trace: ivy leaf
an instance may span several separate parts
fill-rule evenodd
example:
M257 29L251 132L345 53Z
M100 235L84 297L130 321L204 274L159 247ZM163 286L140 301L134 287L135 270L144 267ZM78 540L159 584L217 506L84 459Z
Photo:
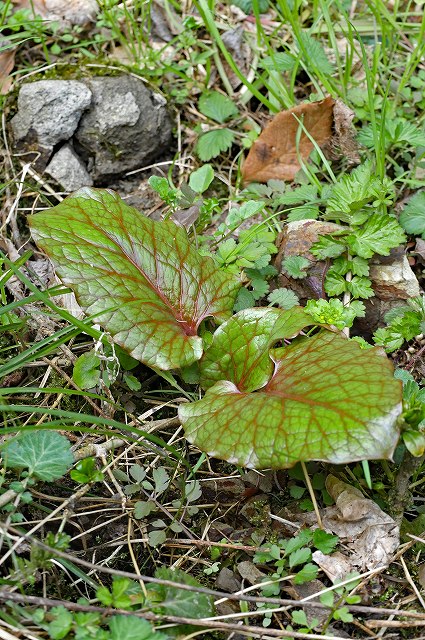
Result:
M400 215L399 221L401 225L407 233L417 236L421 235L425 240L425 191L421 191L413 195L410 199Z
M207 93L202 94L199 100L198 107L200 112L204 115L220 124L224 123L229 118L238 114L239 112L237 107L233 101L228 97L216 91L212 91Z
M302 256L289 256L284 258L282 262L282 267L287 274L291 277L297 279L305 278L307 274L306 275L305 269L307 269L310 264L309 260Z
M269 354L269 348L282 339L294 337L306 326L313 323L312 318L305 313L301 307L296 307L289 311L285 311L273 308L252 308L241 311L224 324L215 332L211 346L207 349L200 363L201 381L202 387L206 389L210 387L220 380L227 380L236 383L240 391L250 391L260 388L267 383L273 371L273 363Z
M64 476L74 461L70 443L67 438L53 431L40 430L23 433L13 440L7 441L4 447L3 459L6 468L25 469L29 475L43 481L52 481Z
M198 140L196 147L196 153L201 160L205 162L210 160L218 156L223 152L228 150L232 146L235 137L233 132L227 128L222 128L209 131L201 135Z
M222 379L209 389L204 397L197 402L179 405L179 414L188 440L210 455L249 468L289 468L298 461L319 460L342 465L356 460L390 458L398 441L397 418L401 411L401 383L393 378L391 363L374 350L363 350L355 343L330 332L319 333L311 338L299 338L290 345L273 351L274 371L265 387L264 379L269 370L264 365L264 360L249 354L252 337L251 331L245 338L247 346L243 348L243 336L238 350L232 346L233 361L227 359L222 371L215 369L211 358L209 362L208 383L221 375ZM232 335L228 322L219 333ZM258 362L262 367L261 376L255 371ZM253 332L261 334L256 326Z
M372 257L374 253L385 256L389 254L391 249L398 246L403 243L406 239L402 229L395 219L378 213L379 214L372 214L364 225L349 235L346 240L351 252L363 258L367 259Z
M100 381L100 359L93 351L82 354L80 357L78 357L74 365L73 372L73 379L76 385L82 389L89 389L95 387Z
M202 320L212 315L219 323L230 316L239 286L234 276L220 272L212 258L200 256L190 241L185 230L171 221L155 222L124 203L117 194L109 190L83 188L52 209L33 215L30 221L33 237L54 263L58 275L64 283L73 289L81 307L107 330L115 341L135 358L150 366L166 370L186 366L199 359L202 354L202 340L196 333Z

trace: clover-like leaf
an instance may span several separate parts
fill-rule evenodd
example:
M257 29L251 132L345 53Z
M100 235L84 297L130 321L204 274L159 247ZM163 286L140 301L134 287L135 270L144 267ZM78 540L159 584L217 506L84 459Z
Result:
M323 332L311 338L298 338L289 346L273 350L274 372L266 386L256 391L246 392L238 388L239 379L218 381L200 401L179 406L179 414L188 440L211 455L242 466L258 468L289 468L298 461L317 460L340 464L357 460L390 458L398 440L397 418L401 411L401 384L392 376L392 364L374 349L362 350L358 344L330 332Z
M33 237L51 259L61 280L73 289L81 307L107 330L115 341L135 358L150 366L166 370L189 365L202 356L202 341L197 332L200 322L211 315L219 323L227 319L231 314L239 285L235 277L219 271L213 259L200 256L189 240L185 230L171 221L155 222L124 203L117 194L109 190L83 188L52 209L32 216L30 221Z
M246 309L241 311L227 321L215 331L212 344L205 353L200 363L201 383L205 390L221 380L227 380L236 384L239 390L244 392L259 389L267 383L273 372L273 364L268 350L279 341L288 338L294 337L305 327L314 323L313 319L300 307L293 308L289 311L266 307Z

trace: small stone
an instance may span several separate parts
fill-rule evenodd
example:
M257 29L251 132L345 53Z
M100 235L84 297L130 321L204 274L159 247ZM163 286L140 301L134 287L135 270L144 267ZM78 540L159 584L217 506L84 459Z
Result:
M171 121L166 109L164 100L147 89L142 80L128 74L114 77L97 77L86 81L93 95L93 103L91 109L82 118L75 136L79 145L78 152L86 159L92 159L91 175L95 181L102 182L148 164L167 149L171 142Z
M73 192L85 186L92 186L93 182L83 162L77 155L69 144L65 144L53 157L44 171L56 180L63 188L67 192Z
M237 564L237 569L241 577L252 585L259 584L262 582L264 577L267 575L261 571L250 561L243 561Z
M310 252L312 246L321 236L339 231L344 227L333 223L307 219L291 222L285 226L280 241L279 250L274 263L279 273L277 281L279 287L289 287L302 300L320 298L324 296L323 283L328 266L325 261L319 260ZM294 279L287 275L282 267L283 259L292 256L301 256L311 261L304 279Z
M231 570L225 567L223 567L218 574L216 580L216 585L217 589L230 593L234 593L239 591L241 585L235 573Z
M32 150L41 153L40 163L46 163L55 145L71 138L77 127L82 114L90 105L92 97L90 89L82 82L71 80L43 80L23 85L18 95L18 112L11 120L12 131L16 143L21 149Z
M420 295L420 290L418 281L410 266L406 255L396 256L390 264L381 264L371 265L370 273L370 277L375 294L380 300L405 300Z

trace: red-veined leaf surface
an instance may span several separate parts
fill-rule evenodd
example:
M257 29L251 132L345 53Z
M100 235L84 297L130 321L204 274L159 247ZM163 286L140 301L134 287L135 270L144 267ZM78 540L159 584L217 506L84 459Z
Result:
M284 310L266 307L246 309L241 311L220 326L215 332L211 346L205 352L200 363L201 385L206 389L221 380L233 381L237 386L239 391L247 392L259 389L267 383L273 372L273 363L270 357L269 350L278 341L288 338L294 338L305 326L313 324L312 318L300 307L295 307L289 310Z
M358 344L326 331L309 338L298 338L289 346L273 350L274 372L268 384L260 390L249 393L239 391L236 381L218 381L200 401L179 406L179 414L188 440L211 455L242 466L258 468L289 468L298 461L317 460L340 464L357 460L390 458L398 440L397 418L401 411L401 382L394 379L392 364L374 349L361 350Z
M114 340L134 357L148 365L166 370L190 365L202 356L202 340L196 333L202 320L210 316L220 323L230 317L239 285L235 277L220 272L211 258L201 257L189 241L186 231L170 221L158 222L152 220L125 204L115 192L108 190L84 188L67 198L59 205L47 211L30 216L30 225L34 239L51 259L61 280L73 289L79 303L86 313L93 317L110 333Z

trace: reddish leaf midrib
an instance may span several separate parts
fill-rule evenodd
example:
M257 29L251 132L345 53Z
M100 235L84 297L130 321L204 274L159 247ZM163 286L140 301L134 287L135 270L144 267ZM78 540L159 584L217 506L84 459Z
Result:
M144 271L140 264L135 263L133 259L128 255L120 244L114 238L110 236L106 230L91 223L96 230L102 233L116 246L118 250L136 269L149 284L151 288L158 296L169 310L184 333L188 336L197 336L197 327L202 320L202 318L197 321L195 319L190 323L179 314L166 297L161 290L158 285L154 284ZM133 246L133 241L130 236L126 235L129 241ZM156 253L154 249L153 255L156 262ZM127 233L123 225L120 225L126 234ZM116 271L111 273L116 275ZM180 283L182 283L182 279L180 277ZM180 291L180 296L182 295Z

